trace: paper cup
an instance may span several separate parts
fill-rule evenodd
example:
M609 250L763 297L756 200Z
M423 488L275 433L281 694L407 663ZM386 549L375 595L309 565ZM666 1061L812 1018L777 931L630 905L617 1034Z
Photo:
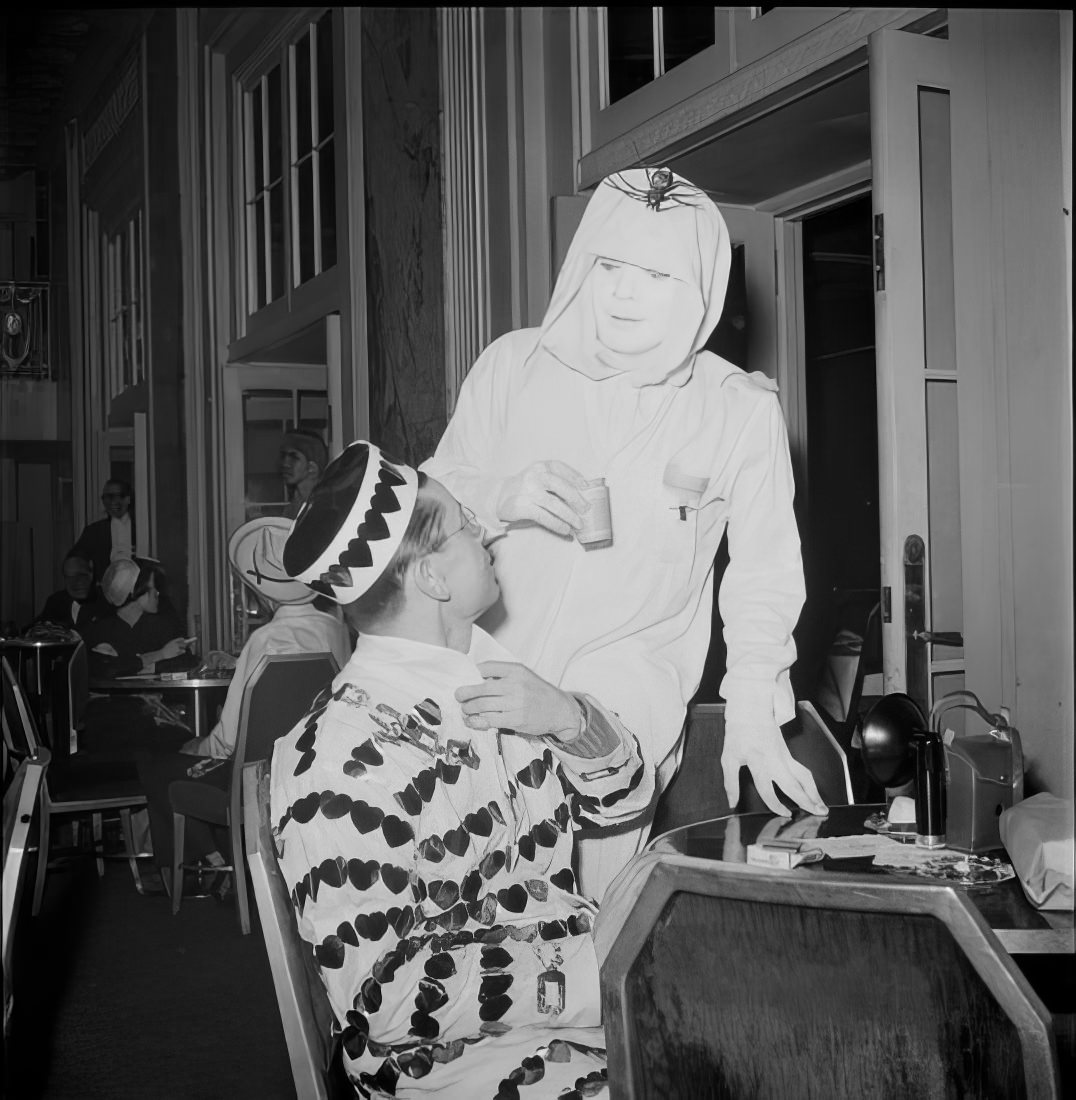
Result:
M583 526L576 534L576 539L581 545L588 546L604 543L611 543L613 538L611 519L609 491L604 478L590 480L582 490L582 494L587 503L587 509L583 517Z

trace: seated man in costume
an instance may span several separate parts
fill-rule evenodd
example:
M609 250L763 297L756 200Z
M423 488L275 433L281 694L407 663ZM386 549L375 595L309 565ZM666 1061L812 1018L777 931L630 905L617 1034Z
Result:
M265 655L330 652L342 668L352 654L348 632L338 616L314 608L315 594L307 586L286 576L280 559L291 522L276 516L254 519L236 529L229 541L228 558L237 576L273 614L270 620L251 634L238 657L219 719L206 738L188 740L178 752L147 757L139 761L139 774L147 796L153 851L167 889L173 855L173 824L169 787L174 780L192 780L227 790L231 780L231 759L236 746L242 698L248 680ZM203 856L208 864L220 866L224 861L208 824L192 818L187 821L184 849L188 858Z
M630 818L648 806L655 782L631 733L588 694L562 691L530 672L474 623L500 591L482 528L442 485L359 441L332 462L293 528L283 555L288 573L342 603L359 636L353 657L305 718L277 744L272 761L271 811L281 868L292 889L300 933L312 945L342 1036L344 1065L358 1094L490 1096L541 1079L543 1096L574 1089L584 1096L603 1092L606 1072L598 973L592 935L596 904L577 891L571 863L577 831Z

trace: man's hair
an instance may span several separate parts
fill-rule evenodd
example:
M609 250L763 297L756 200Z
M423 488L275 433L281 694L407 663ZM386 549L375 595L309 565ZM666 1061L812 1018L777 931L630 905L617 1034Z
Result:
M328 464L328 453L326 445L320 433L311 429L301 428L295 428L285 432L283 442L291 442L308 460L317 464L320 472L324 472Z
M366 592L354 602L345 606L345 613L358 629L386 618L397 610L404 595L403 583L408 569L416 560L433 551L444 537L444 511L439 501L426 491L428 476L422 471L418 471L418 493L415 506L401 542L396 552L382 573Z
M113 485L117 486L121 492L123 496L132 497L133 493L130 483L122 479L110 477L105 483L103 491L107 490L108 486Z

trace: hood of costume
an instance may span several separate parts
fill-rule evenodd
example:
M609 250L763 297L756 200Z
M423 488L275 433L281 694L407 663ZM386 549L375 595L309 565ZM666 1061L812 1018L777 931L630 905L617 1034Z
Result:
M566 256L540 329L537 345L566 366L597 381L627 373L631 384L637 387L666 383L681 386L691 377L695 358L719 321L724 304L731 262L731 245L727 228L719 209L703 191L671 172L671 184L662 191L652 185L661 179L652 169L631 169L605 178L591 197ZM658 347L637 355L618 353L606 348L598 339L588 276L602 257L673 276L678 284L664 339Z

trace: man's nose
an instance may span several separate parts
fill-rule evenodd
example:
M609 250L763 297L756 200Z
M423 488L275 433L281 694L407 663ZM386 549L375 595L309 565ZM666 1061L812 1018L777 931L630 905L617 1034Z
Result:
M634 297L636 289L637 273L633 268L625 266L618 270L614 286L614 295L619 298L630 298Z

